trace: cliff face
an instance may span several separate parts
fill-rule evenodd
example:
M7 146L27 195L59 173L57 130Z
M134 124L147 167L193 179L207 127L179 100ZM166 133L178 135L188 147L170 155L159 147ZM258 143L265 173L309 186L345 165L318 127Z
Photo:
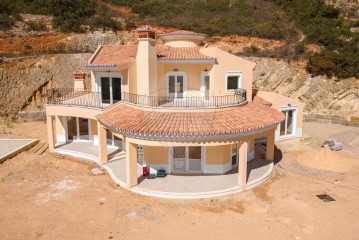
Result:
M92 54L58 54L56 55L51 55L13 59L0 64L0 91L3 95L0 99L0 116L14 115L21 110L40 110L44 108L44 104L46 89L53 87L73 87L73 80L72 72L84 66L90 58Z
M251 58L249 59L257 63L254 72L254 81L253 88L257 88L261 90L269 91L273 91L289 97L298 99L306 103L305 112L331 114L359 116L359 79L349 79L339 80L334 78L330 79L322 76L318 77L312 77L305 72L305 62L289 62L281 60L260 58Z

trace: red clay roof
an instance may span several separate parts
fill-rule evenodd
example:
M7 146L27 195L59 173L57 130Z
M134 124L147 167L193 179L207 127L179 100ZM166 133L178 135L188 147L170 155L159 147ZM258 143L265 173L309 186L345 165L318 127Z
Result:
M157 53L158 57L158 59L165 60L215 60L215 58L208 56L205 55L200 52L200 47L170 47L166 50L162 50L162 51Z
M108 45L106 46L102 46L90 64L97 65L116 65L118 66L135 61L138 47L137 45ZM168 46L162 45L157 45L156 47L157 55L158 59L165 60L214 60L214 58L207 56L199 52L200 47L186 47L176 48Z
M120 65L128 63L135 61L137 52L137 45L108 45L106 46L102 46L102 47L97 54L93 60L90 64L108 65L112 65L112 64L120 66Z
M264 104L262 105L271 106L272 104L272 103L266 100L263 100L265 99L259 97L255 95L252 96L252 101L255 103Z
M158 111L144 110L121 102L96 117L102 124L115 130L122 134L136 135L165 136L177 137L196 136L206 136L237 133L255 130L277 125L284 119L283 114L274 109L261 104L249 103L243 106L233 107L225 109L210 110L201 112L189 111L184 112L172 111L162 112Z

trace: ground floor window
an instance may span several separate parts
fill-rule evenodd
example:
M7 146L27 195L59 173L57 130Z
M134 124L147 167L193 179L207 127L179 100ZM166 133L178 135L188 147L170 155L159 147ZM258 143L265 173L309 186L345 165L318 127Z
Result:
M232 167L236 166L238 163L238 149L237 144L232 144L231 147L231 157Z
M67 139L68 141L81 140L89 140L90 132L89 120L84 118L72 117L67 117Z
M280 127L280 136L283 137L287 136L291 136L295 134L296 122L296 109L294 108L285 108L280 111L285 115L285 119L281 122Z
M119 147L123 148L122 147L122 139L121 139L115 135L110 131L107 129L106 128L107 144L108 146Z
M173 147L172 149L173 171L176 172L201 172L202 168L202 150L200 146L196 146L190 147L186 146L188 147Z

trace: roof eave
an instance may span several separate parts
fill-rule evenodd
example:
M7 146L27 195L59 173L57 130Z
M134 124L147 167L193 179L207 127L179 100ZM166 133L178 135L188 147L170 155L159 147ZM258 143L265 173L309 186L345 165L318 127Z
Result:
M158 59L158 63L161 64L215 64L215 59Z
M86 64L85 66L88 70L101 71L116 71L120 70L118 66L117 65L109 64Z

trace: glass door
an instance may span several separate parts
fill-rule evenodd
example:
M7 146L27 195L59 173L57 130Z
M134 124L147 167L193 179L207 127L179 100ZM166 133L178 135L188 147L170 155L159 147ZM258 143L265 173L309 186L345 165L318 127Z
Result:
M100 78L101 82L101 93L102 103L106 103L111 104L115 103L121 100L121 78L115 77L102 77Z
M209 100L210 92L210 76L208 75L202 75L202 80L201 85L202 83L201 90L201 96L202 96L204 100Z
M108 77L101 77L101 91L102 103L111 103L111 97L110 82L110 78Z
M168 76L168 96L172 98L183 98L184 96L184 76L182 75L172 75Z
M76 117L67 117L67 140L70 141L77 140L77 122Z
M281 122L280 129L280 136L290 136L294 134L294 128L295 130L294 121L294 114L295 110L293 109L289 110L282 110L283 114L285 115L285 119Z
M121 100L121 78L112 78L112 93L113 103L117 102Z
M201 147L188 147L188 171L191 172L200 172L201 170Z
M173 147L173 170L176 172L185 172L187 168L186 165L186 147Z
M173 151L172 155L173 159L173 171L176 172L192 172L197 173L202 171L202 150L200 146L196 147L173 147Z
M238 154L237 156L238 151L237 144L232 144L231 147L231 155L232 167L236 166L238 162Z

